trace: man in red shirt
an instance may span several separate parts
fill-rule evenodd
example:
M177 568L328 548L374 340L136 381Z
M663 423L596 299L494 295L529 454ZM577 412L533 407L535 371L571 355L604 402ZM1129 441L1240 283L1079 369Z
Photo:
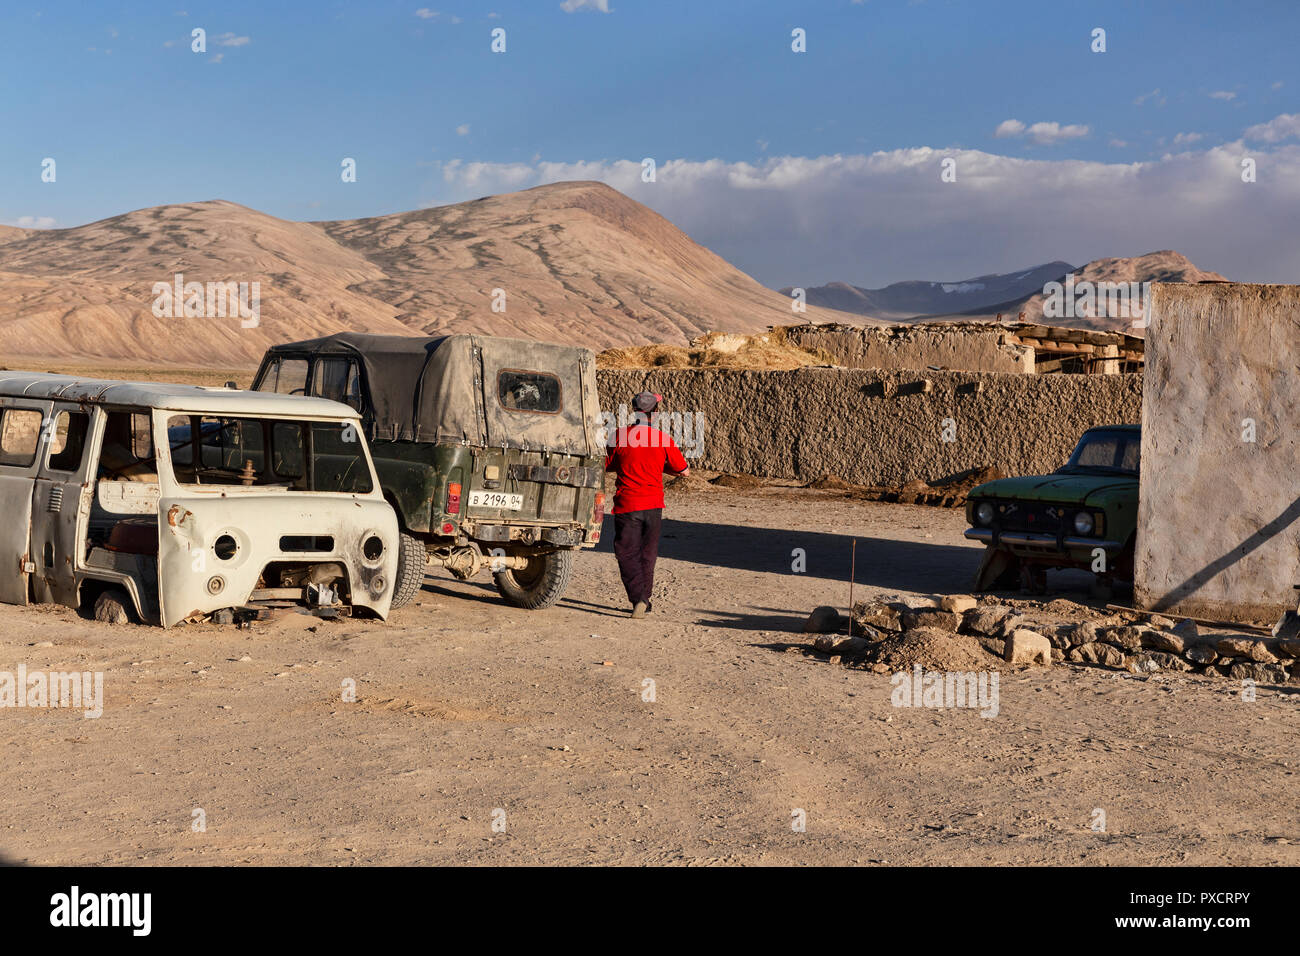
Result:
M614 549L634 618L641 618L652 609L651 600L664 503L662 475L666 472L684 475L689 473L689 465L670 435L650 426L663 396L643 391L632 399L634 422L616 432L608 452L605 469L618 472L613 511L615 526Z

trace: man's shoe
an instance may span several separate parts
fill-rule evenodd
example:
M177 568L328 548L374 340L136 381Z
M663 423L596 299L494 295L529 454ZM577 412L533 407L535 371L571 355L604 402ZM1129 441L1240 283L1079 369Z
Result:
M648 598L645 602L645 613L649 614L653 610L651 601Z
M647 602L641 601L637 601L633 607L630 616L633 618L640 618L644 617L648 609Z

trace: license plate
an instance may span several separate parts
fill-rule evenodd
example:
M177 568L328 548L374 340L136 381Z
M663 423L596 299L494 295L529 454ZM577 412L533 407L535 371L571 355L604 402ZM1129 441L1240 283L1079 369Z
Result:
M513 510L521 510L523 506L523 495L483 491L471 491L469 498L469 507Z

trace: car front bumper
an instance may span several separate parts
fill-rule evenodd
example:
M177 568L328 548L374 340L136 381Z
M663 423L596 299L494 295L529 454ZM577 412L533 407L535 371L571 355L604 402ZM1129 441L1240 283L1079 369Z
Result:
M1122 543L1116 541L1078 536L1066 536L1062 538L1050 534L1019 531L1003 531L995 535L994 529L985 527L973 527L966 530L964 537L971 540L976 540L991 546L1006 547L1014 551L1022 550L1031 553L1047 552L1061 554L1079 552L1090 553L1100 547L1108 554L1122 550Z

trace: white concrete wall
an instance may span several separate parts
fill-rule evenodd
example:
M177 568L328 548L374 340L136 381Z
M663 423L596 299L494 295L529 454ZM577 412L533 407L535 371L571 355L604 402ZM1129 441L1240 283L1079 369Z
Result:
M1300 432L1300 286L1229 284L1157 284L1153 287L1151 325L1147 330L1143 407L1142 474L1136 561L1136 599L1139 606L1216 619L1270 621L1295 604L1300 575L1300 464L1296 443Z

